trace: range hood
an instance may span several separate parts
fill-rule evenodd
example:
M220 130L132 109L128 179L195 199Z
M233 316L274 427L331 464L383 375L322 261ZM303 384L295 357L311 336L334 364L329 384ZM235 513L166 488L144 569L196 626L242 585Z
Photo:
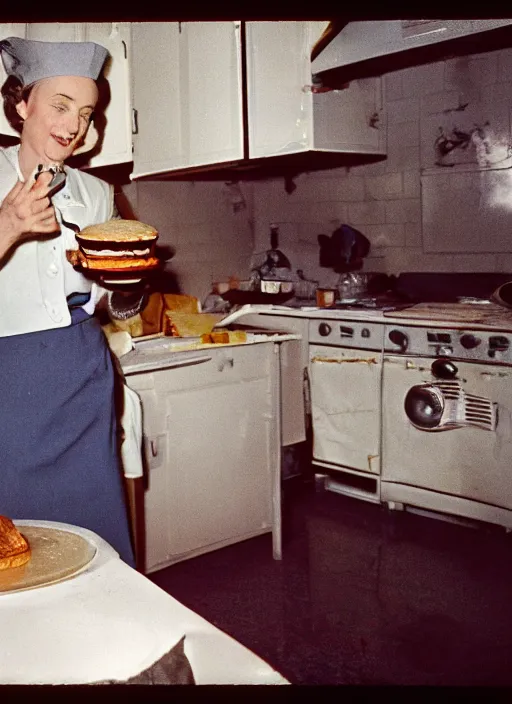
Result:
M379 76L391 71L436 61L455 56L479 53L512 46L512 19L476 20L437 20L433 19L423 20L402 20L348 22L313 59L312 72L321 84L334 88L351 80L373 76Z

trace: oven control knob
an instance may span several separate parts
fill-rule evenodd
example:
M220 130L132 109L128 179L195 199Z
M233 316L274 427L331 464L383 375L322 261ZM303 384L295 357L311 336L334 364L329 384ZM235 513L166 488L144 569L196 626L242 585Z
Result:
M408 346L409 341L407 335L401 331L395 329L390 331L388 336L391 342L392 342L399 347L401 352L405 352Z
M331 326L326 323L320 323L318 330L320 335L324 337L328 336L331 332L332 329Z
M431 368L432 373L436 378L443 379L455 379L458 373L458 369L453 362L449 360L441 359L437 359L432 363Z
M463 347L468 350L476 348L481 342L481 339L476 336L472 334L463 334L460 338L460 342Z

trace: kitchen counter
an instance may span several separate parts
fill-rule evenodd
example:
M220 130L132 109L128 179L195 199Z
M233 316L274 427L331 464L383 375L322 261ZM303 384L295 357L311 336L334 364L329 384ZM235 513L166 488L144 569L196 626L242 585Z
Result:
M208 551L267 532L272 532L274 558L281 558L280 460L282 447L304 439L303 372L300 362L301 335L258 327L247 333L247 341L229 344L201 344L198 338L159 337L135 342L134 349L120 359L128 386L139 398L142 405L144 452L149 481L144 497L146 544L145 570L149 572Z
M462 328L478 330L492 328L498 330L512 332L512 312L503 307L492 304L476 304L471 307L474 312L475 317L483 317L487 313L491 322L487 323L471 322L469 312L466 320L457 319L445 320L440 320L434 310L430 320L424 317L414 318L426 305L435 307L443 304L418 304L396 311L367 308L356 309L352 308L321 308L305 305L300 308L282 305L256 306L245 306L244 315L252 314L308 319L360 321L371 320L375 322L390 325L402 325L423 327L430 326L438 328ZM454 304L450 306L454 310L462 310L464 304ZM243 315L238 320L243 324Z
M209 352L213 349L234 347L266 343L279 343L301 339L299 335L284 333L272 333L248 333L246 342L219 344L201 344L197 338L189 338L160 337L149 340L140 341L134 340L134 349L120 358L121 366L126 376L145 371L187 366L200 363L210 358Z

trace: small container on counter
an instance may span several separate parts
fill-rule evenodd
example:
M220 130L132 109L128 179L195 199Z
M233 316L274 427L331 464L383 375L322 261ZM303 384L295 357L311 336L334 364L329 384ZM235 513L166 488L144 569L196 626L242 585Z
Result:
M229 282L225 281L222 281L218 282L214 282L212 285L212 293L219 295L221 295L230 289L230 285Z
M304 279L293 282L294 291L296 298L307 300L315 299L318 282L316 281L309 281Z
M268 280L262 279L260 283L260 288L262 292L267 293L273 294L286 293L293 293L293 282L288 281L274 280Z
M337 290L333 288L317 288L316 293L316 298L318 307L327 308L334 307L336 300Z

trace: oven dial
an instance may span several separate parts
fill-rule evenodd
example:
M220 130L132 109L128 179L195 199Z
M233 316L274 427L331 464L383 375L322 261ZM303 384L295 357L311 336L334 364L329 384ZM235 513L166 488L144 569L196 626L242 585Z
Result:
M462 334L460 338L460 342L463 347L468 350L476 348L481 342L481 339L476 336L472 334Z
M318 330L320 335L325 337L326 336L330 334L332 330L331 326L326 323L320 323Z
M400 352L405 352L408 346L409 342L408 336L400 330L394 329L390 331L388 336L391 342L400 347Z

